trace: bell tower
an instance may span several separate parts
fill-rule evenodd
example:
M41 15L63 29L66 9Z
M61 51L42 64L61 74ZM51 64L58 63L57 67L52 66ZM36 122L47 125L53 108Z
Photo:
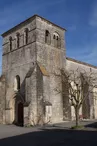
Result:
M43 97L45 101L49 101L52 105L52 107L48 110L50 110L52 114L51 118L52 122L62 121L63 117L63 105L62 96L61 94L57 94L55 91L56 88L61 88L61 78L59 78L55 75L60 73L60 69L65 68L66 59L65 46L65 41L64 39L66 30L41 17L36 16L36 42L37 58L37 62L39 62L45 69L48 74L48 76L43 76Z
M63 120L63 108L62 95L55 92L55 88L62 88L61 82L61 78L60 78L55 74L60 74L60 69L65 68L66 61L65 46L65 42L64 38L66 30L47 20L37 15L33 16L2 34L3 38L3 61L2 74L6 75L5 76L6 82L5 92L6 90L5 105L5 122L8 123L18 122L20 121L25 123L23 124L31 123L39 121L37 118L43 119L41 121L47 122L51 121L52 122L58 122ZM22 107L21 114L19 116L19 107ZM22 115L22 119L20 119L21 115Z

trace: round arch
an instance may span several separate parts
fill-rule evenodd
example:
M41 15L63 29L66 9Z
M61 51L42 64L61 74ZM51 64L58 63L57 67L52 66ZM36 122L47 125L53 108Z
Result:
M18 75L17 74L14 80L14 91L19 91L20 89L20 76Z

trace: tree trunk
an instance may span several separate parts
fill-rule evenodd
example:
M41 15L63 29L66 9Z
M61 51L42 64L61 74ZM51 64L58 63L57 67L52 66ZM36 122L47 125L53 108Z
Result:
M76 122L76 127L78 127L79 123L79 109L76 105L75 110Z

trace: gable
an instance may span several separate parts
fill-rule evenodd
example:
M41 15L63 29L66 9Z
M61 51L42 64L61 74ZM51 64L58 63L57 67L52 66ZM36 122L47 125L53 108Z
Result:
M49 76L49 74L46 69L41 63L37 62L38 65L42 74L45 76Z

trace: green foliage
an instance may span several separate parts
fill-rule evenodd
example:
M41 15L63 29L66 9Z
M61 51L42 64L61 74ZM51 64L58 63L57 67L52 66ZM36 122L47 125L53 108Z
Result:
M32 127L34 126L30 124L26 124L25 127L28 128Z
M70 128L75 130L78 129L84 129L84 126L80 125L76 126L73 126Z

